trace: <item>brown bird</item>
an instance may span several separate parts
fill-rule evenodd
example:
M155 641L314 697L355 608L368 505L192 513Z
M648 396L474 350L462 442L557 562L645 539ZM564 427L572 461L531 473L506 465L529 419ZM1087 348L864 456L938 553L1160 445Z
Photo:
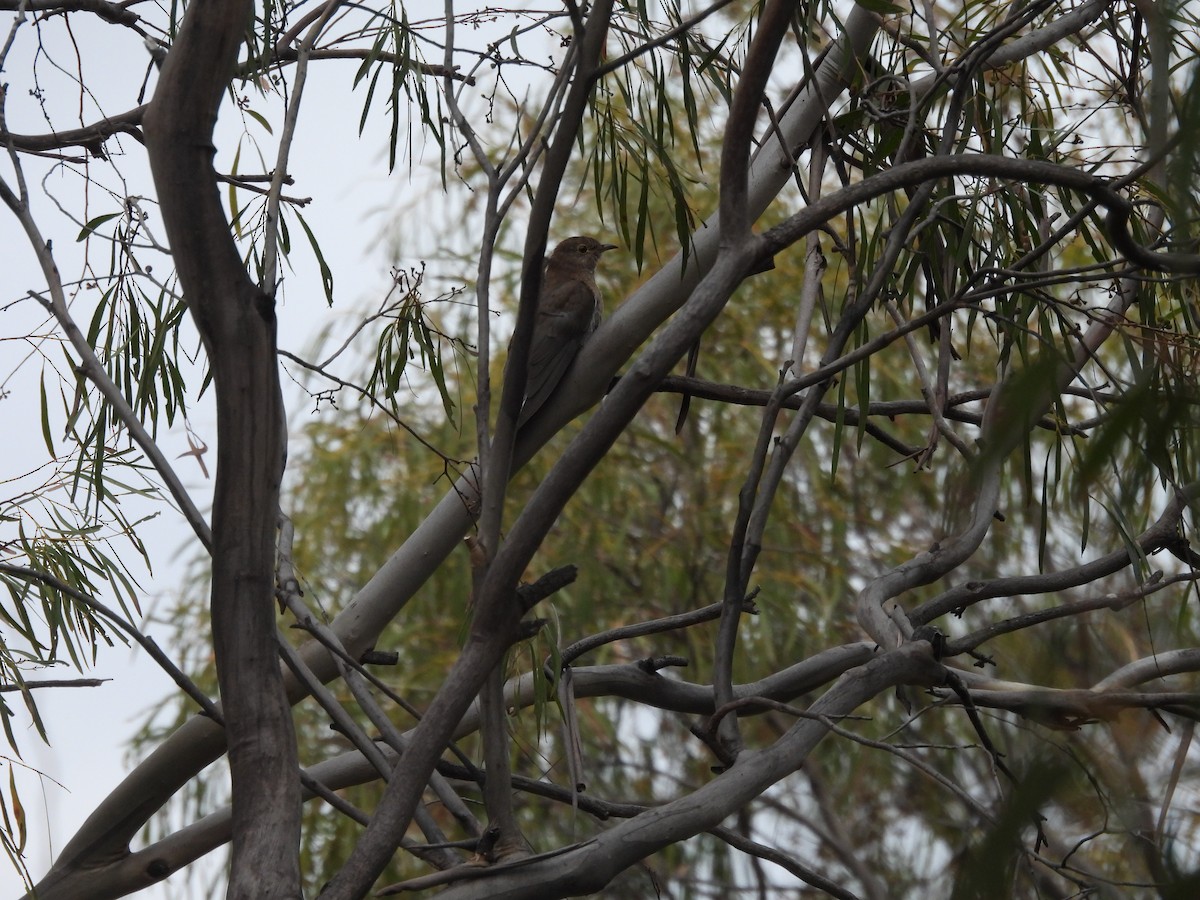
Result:
M530 349L524 402L517 423L518 428L529 420L551 396L585 341L598 326L601 319L601 296L595 280L595 270L602 254L617 247L586 236L573 236L559 243L546 261Z

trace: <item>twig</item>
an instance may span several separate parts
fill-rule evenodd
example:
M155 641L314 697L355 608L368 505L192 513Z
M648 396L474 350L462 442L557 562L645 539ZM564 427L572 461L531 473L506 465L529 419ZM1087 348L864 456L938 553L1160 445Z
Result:
M277 282L278 232L280 224L280 200L284 181L287 176L288 162L307 76L309 55L313 45L331 15L341 4L341 0L326 0L317 19L298 50L296 71L291 95L285 115L277 152L276 162L267 196L262 273L262 288L268 296L274 297Z
M0 693L23 691L27 689L35 689L65 687L96 687L101 686L112 679L90 678L76 678L72 679L50 680L31 679L23 681L19 684L8 684L0 685Z
M53 575L26 567L0 562L0 572L28 581L37 582L70 597L102 616L128 635L145 650L150 656L193 701L215 722L223 724L223 718L218 708L209 697L194 684L161 650L153 639L145 635L100 601L77 589Z
M213 543L211 530L172 467L121 392L108 375L89 343L69 312L60 274L49 243L42 235L32 215L22 166L10 138L8 145L9 156L17 178L19 196L0 177L0 196L21 224L46 279L50 298L33 291L28 294L52 314L60 325L80 359L79 371L96 386L115 414L158 473L182 513L205 548L211 552ZM0 134L7 133L4 112L4 96L0 91Z

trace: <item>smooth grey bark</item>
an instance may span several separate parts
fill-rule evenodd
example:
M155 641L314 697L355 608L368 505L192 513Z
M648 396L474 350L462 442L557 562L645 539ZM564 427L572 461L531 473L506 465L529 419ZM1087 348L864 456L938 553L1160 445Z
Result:
M274 606L275 535L286 446L285 419L278 375L274 300L248 277L217 192L212 135L218 109L230 79L254 5L246 0L202 0L189 6L142 124L164 224L184 297L206 347L216 397L218 441L214 494L211 607L213 640L232 781L232 854L227 897L295 899L301 895L299 865L300 803L295 735L277 654Z
M698 790L623 821L594 838L572 848L512 864L491 867L481 879L451 887L438 896L446 900L527 900L573 896L599 891L620 872L658 850L713 827L799 767L829 730L820 718L802 718L768 749L742 752L734 766ZM944 670L933 659L929 643L919 640L877 656L865 665L849 670L807 710L811 716L833 719L850 714L865 702L899 684L940 684Z

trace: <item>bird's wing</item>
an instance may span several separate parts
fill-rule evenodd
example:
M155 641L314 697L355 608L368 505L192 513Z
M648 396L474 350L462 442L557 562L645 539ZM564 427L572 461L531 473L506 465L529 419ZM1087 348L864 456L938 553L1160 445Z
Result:
M517 422L518 428L534 415L552 394L598 320L599 304L593 288L581 281L570 281L559 285L544 297L536 321L530 352L524 404Z

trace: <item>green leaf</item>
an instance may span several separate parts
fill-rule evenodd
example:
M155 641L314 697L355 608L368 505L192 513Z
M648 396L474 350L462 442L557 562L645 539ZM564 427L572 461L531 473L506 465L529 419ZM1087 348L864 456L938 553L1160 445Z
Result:
M50 418L48 410L48 400L45 383L45 373L43 372L39 382L41 425L45 444L51 458L55 458L57 454L54 447L50 424Z
M326 260L315 236L302 214L297 210L296 215L310 243L319 267L322 283L328 306L333 306L333 296L334 278L333 273Z
M235 233L239 238L244 236L242 231L240 210L238 204L236 180L231 177L228 187L228 192L231 220ZM239 167L241 144L239 140L230 171L231 176L236 176Z
M77 236L76 242L81 242L95 232L98 227L104 223L122 215L123 214L118 212L97 216L86 223Z
M243 111L260 124L268 133L273 135L274 132L270 123L265 117L252 109L247 108Z

